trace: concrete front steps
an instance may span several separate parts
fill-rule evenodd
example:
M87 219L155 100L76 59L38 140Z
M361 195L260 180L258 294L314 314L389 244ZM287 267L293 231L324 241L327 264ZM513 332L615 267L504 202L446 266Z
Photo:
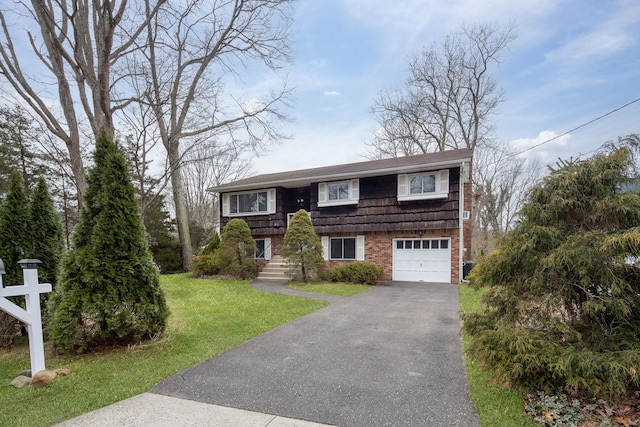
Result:
M274 255L271 259L259 273L257 278L258 280L273 281L290 281L289 268L286 261L279 255Z

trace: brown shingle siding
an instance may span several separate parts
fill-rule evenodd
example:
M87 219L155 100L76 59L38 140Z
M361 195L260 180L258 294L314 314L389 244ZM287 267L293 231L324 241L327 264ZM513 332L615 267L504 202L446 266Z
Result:
M459 207L459 168L452 168L449 175L449 193L447 199L422 200L398 202L397 197L397 175L389 175L372 178L364 178L360 180L360 202L356 205L317 208L317 185L311 185L311 204L313 224L317 232L327 233L377 231L432 229L451 228L458 227Z

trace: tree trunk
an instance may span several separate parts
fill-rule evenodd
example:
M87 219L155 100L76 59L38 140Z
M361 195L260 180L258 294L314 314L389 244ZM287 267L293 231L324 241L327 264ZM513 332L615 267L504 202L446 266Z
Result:
M191 269L193 254L190 237L188 211L182 180L178 144L168 144L169 162L171 166L171 180L173 197L175 209L177 227L179 239L181 245L182 261L183 268L187 271Z

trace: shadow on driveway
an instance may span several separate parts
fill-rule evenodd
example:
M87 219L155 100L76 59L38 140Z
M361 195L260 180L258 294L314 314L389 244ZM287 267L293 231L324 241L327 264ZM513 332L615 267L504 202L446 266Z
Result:
M481 426L468 396L468 385L462 357L460 330L458 291L456 285L394 282L373 288L356 296L333 298L330 306L295 320L162 381L152 389L154 393L281 416L342 426ZM276 286L256 284L256 288L265 289Z

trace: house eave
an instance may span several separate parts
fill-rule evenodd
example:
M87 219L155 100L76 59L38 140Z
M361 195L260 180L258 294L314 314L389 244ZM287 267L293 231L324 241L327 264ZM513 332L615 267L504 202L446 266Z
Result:
M453 167L457 167L463 164L471 161L471 157L466 157L450 160L411 165L372 169L355 172L334 173L324 174L312 174L308 176L303 176L293 179L276 179L257 182L235 184L235 183L224 184L206 189L210 192L221 193L261 189L277 187L292 188L296 188L308 186L313 183L335 181L345 179L355 179L386 175L410 173Z

